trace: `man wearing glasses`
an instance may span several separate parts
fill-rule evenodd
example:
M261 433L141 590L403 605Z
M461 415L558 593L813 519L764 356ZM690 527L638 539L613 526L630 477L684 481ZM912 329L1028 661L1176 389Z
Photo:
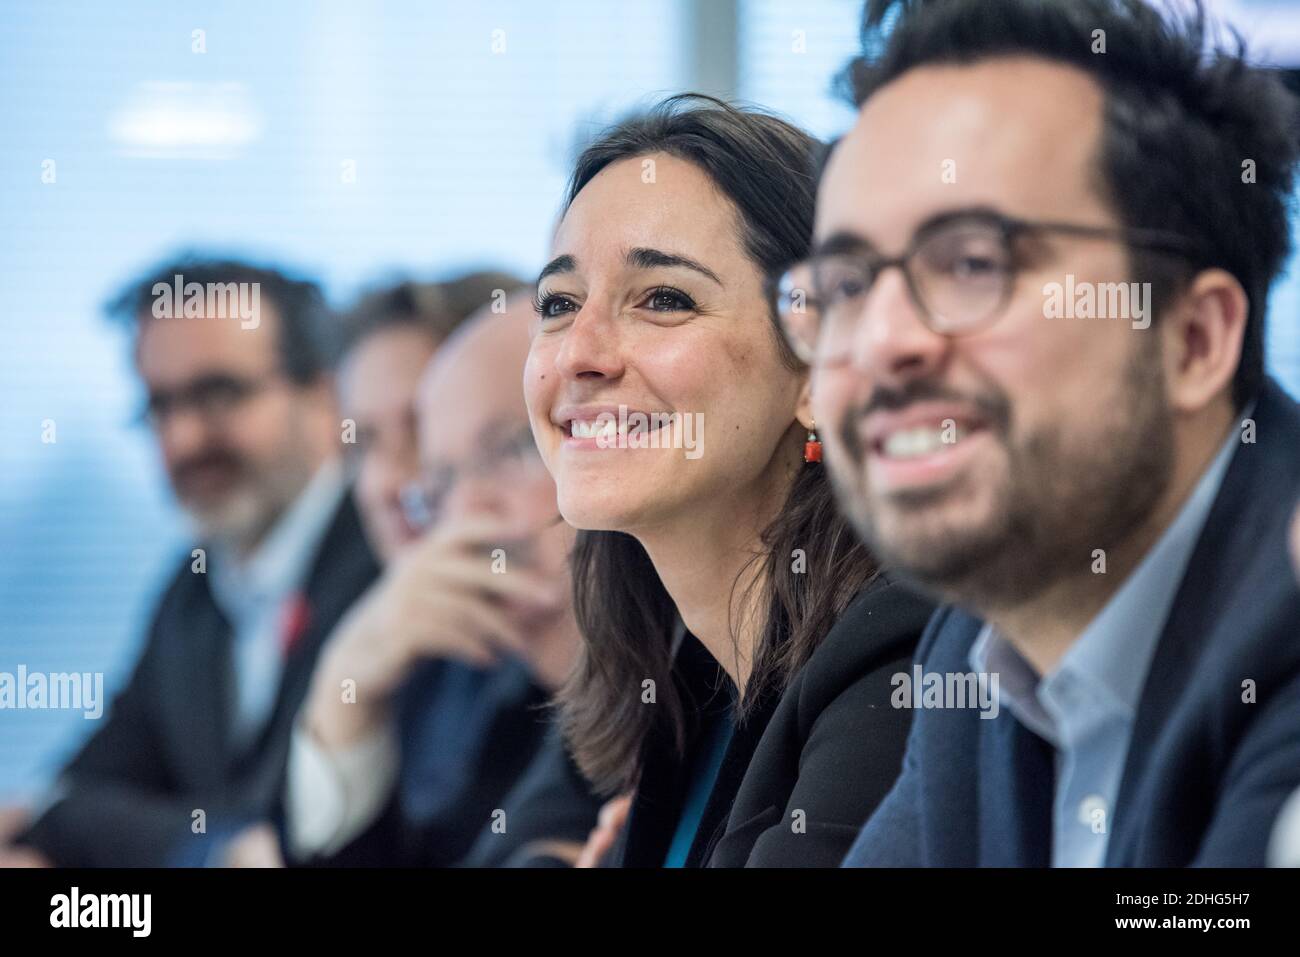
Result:
M225 838L270 813L282 784L290 728L324 637L378 573L347 490L339 458L340 425L332 393L331 368L337 349L335 325L315 284L241 262L189 260L173 263L125 289L113 307L133 330L135 362L148 395L142 418L151 428L175 496L194 525L194 543L158 606L142 657L103 725L65 768L44 812L20 839L55 865L122 866L212 863L220 858ZM190 316L156 309L158 291L178 280L190 289L238 288L261 312L254 324L219 301Z
M1262 368L1266 291L1288 255L1287 203L1297 154L1293 102L1273 78L1224 54L1205 61L1201 26L1124 0L1061 2L938 0L904 7L880 49L852 70L860 116L829 159L819 193L814 256L783 279L782 311L790 340L812 366L815 413L842 505L880 557L951 603L937 612L916 653L924 673L998 676L1002 704L995 719L941 699L917 711L900 781L866 826L846 862L851 865L1150 866L1263 865L1272 822L1300 779L1300 594L1287 564L1286 529L1300 479L1300 412ZM1151 284L1152 322L1095 312L1099 291L1135 281ZM1063 287L1094 292L1087 318L1064 318L1052 296ZM876 32L894 4L870 3L869 27Z
M533 306L521 291L507 301L504 313L487 306L466 321L435 353L414 396L415 426L404 460L418 461L400 496L407 526L417 537L392 554L382 578L346 617L327 646L294 735L286 800L285 845L290 862L334 865L445 866L463 862L479 834L471 865L535 864L575 857L596 818L597 803L549 727L542 705L568 674L580 640L569 604L567 558L572 533L556 513L554 485L535 448L520 385ZM519 782L531 782L520 802L506 799ZM358 466L365 471L378 448L367 448Z

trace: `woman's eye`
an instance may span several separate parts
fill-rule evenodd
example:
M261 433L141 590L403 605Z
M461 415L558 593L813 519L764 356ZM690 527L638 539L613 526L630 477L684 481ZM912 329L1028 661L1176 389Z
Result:
M645 306L653 311L662 312L682 312L693 311L695 306L692 300L682 292L670 289L656 289L651 292L645 301Z
M569 312L575 311L576 307L570 298L557 294L549 294L539 298L535 306L537 313L543 320L558 317Z

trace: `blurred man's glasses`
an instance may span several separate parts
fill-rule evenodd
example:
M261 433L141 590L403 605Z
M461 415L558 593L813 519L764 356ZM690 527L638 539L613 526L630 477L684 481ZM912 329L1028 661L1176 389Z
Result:
M887 268L900 267L911 296L928 328L943 336L958 336L981 330L999 318L1012 293L1020 263L1016 250L1016 239L1028 234L1059 233L1081 237L1122 241L1131 246L1190 258L1196 250L1187 238L1162 231L1100 227L1069 223L1017 220L989 212L965 212L935 221L918 231L902 256L888 259L849 239L838 249L833 243L812 257L793 266L780 277L776 289L778 312L787 340L800 359L811 366L841 363L849 357L854 330L868 293L879 276Z
M400 493L402 509L407 522L415 531L425 531L438 521L444 502L457 483L467 478L486 479L503 482L516 477L522 468L541 462L530 426L526 425L495 440L482 443L480 453L469 461L455 465L444 465L427 471L419 478L407 484Z
M240 376L223 373L215 373L202 376L182 387L172 390L151 392L143 409L137 414L137 421L157 430L178 410L191 409L208 423L221 423L252 397L276 384L283 376L278 368L258 376Z

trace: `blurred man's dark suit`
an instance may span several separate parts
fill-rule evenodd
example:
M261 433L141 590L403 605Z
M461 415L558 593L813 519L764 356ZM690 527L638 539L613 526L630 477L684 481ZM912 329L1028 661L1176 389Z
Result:
M538 843L583 843L594 826L601 802L572 763L546 708L549 696L521 662L510 660L486 670L453 661L434 659L422 663L406 681L396 701L395 725L400 747L399 767L381 814L337 852L302 856L287 843L282 846L287 862L296 866L514 867L553 866L558 862L532 850Z
M365 539L351 495L343 495L316 549L304 585L298 627L288 638L278 690L268 720L246 753L234 756L228 742L234 696L233 630L212 596L208 575L195 573L189 556L163 596L151 626L144 652L127 686L115 700L103 725L64 769L57 792L60 796L18 840L40 850L59 866L157 866L210 863L219 840L271 815L282 789L290 728L307 690L319 649L344 612L372 584L380 569Z

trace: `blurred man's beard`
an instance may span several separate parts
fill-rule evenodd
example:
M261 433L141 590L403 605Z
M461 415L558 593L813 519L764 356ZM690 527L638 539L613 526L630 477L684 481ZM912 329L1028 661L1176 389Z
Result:
M999 486L975 504L982 510L972 521L959 522L945 516L951 496L939 492L930 505L920 493L912 501L886 504L873 500L865 484L865 463L858 459L835 468L836 456L829 457L835 490L860 535L882 561L945 599L984 612L1018 606L1064 578L1091 571L1095 549L1112 550L1140 528L1167 489L1173 469L1173 418L1165 397L1158 352L1145 343L1137 347L1109 400L1104 400L1071 431L1046 427L1009 448ZM1008 434L997 437L1007 451Z
M312 477L314 470L299 440L291 439L281 446L279 454L269 463L255 464L242 460L240 478L230 491L216 500L202 502L182 497L181 505L194 523L201 538L213 541L238 552L248 552L255 548L304 489Z
M273 499L261 485L247 478L218 502L207 503L181 502L196 527L200 536L241 552L252 549L268 532L287 504Z

